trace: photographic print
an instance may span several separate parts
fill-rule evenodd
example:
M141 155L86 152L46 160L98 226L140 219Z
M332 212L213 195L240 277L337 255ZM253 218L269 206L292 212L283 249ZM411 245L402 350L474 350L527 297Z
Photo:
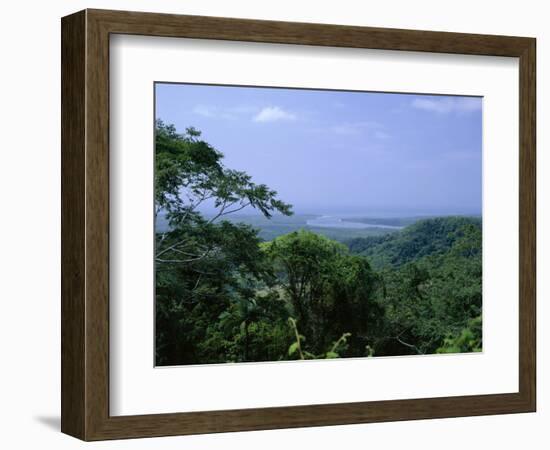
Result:
M482 97L171 83L155 83L155 365L160 366L402 356L478 352L482 351Z

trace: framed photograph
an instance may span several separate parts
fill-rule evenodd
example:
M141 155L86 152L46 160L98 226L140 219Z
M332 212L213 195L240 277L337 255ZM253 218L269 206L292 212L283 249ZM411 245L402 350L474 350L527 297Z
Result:
M62 18L62 431L83 441L527 412L536 410L536 363L535 38L529 38L96 10L87 10Z

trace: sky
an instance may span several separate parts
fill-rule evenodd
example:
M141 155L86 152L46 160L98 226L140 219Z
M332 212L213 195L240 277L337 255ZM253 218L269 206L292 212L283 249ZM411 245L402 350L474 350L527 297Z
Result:
M482 158L482 97L471 97L269 88L156 83L156 117L184 132L186 127L193 126L202 132L202 138L224 154L224 164L229 168L248 172L256 183L262 183L277 191L282 200L293 205L295 213L388 215L433 214L481 214Z

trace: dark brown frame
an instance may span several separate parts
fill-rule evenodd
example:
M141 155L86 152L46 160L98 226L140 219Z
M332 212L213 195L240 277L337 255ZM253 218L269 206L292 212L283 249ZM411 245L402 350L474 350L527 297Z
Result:
M85 10L62 18L62 410L61 427L63 432L85 440L113 439L375 422L525 412L536 411L536 255L535 66L536 40L532 38L344 26L99 10ZM109 416L109 101L109 35L115 33L141 35L393 50L519 57L520 97L518 108L520 120L519 156L520 170L519 341L519 393L280 407L253 409L130 416Z

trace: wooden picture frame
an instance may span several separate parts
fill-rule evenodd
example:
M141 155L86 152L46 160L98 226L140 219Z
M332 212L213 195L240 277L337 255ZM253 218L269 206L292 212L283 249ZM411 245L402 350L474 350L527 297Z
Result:
M535 411L536 405L536 266L535 55L536 41L532 38L344 26L99 10L87 10L62 18L62 409L61 426L64 433L86 440L129 438L376 422L526 412ZM280 407L253 409L128 416L109 416L109 38L110 34L121 34L358 48L515 57L519 58L520 175L519 210L519 392L515 393Z

